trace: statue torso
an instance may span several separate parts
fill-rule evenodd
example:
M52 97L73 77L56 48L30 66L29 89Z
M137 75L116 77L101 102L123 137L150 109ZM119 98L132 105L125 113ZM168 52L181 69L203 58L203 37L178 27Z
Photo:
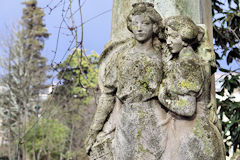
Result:
M132 49L124 51L118 55L116 64L117 70L117 96L123 101L127 100L128 102L132 102L145 101L155 96L162 78L162 65L160 53L155 52L151 53L137 52Z

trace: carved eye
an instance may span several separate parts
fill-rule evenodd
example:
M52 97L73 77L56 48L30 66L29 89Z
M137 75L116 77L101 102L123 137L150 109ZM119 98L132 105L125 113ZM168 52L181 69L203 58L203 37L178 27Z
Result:
M139 23L136 21L135 21L131 24L136 25Z
M168 34L168 30L166 29L165 28L164 32L167 36Z
M206 48L206 50L205 48L206 52L211 52L213 50L210 48Z
M168 34L169 37L176 38L178 37L178 34Z
M150 25L151 22L148 21L144 21L143 24L146 25Z

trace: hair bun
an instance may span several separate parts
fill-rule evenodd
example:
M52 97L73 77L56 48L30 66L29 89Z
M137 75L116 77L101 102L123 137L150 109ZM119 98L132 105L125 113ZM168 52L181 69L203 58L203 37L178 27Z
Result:
M132 4L133 9L134 8L138 6L141 7L150 7L154 8L154 4L147 2L140 2Z

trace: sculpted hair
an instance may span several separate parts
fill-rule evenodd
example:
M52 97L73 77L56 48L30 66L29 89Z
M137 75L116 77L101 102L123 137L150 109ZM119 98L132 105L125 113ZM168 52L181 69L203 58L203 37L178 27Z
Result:
M155 34L159 36L158 34L163 31L164 26L163 28L162 18L158 12L154 9L154 5L152 3L144 2L139 2L141 3L136 3L132 5L133 8L127 18L127 26L128 30L132 32L132 18L133 16L143 14L143 13L147 15L153 23L157 25L157 28L153 30L154 34Z
M189 17L183 16L174 16L167 18L165 21L165 26L166 28L169 27L175 31L177 31L181 36L182 40L188 43L193 44L193 42L199 42L202 38L204 34L201 28L196 25Z

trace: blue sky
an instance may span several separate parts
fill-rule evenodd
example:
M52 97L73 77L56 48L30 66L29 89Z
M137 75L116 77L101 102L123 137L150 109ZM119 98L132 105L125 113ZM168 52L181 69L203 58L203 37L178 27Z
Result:
M112 0L81 0L81 3L85 3L82 8L83 16L83 22L88 21L84 26L83 46L88 54L93 50L100 54L103 50L104 46L110 39L111 20L112 12L111 14L112 4ZM55 7L60 0L38 0L38 6L44 8L45 14L45 23L48 30L51 35L49 39L45 41L45 47L42 54L49 59L49 63L53 60L54 54L56 47L56 41L60 24L62 20L61 16L63 7L63 3L60 3L50 14L50 9L45 6L49 5L51 9ZM1 37L6 35L7 30L6 25L11 26L11 24L17 24L20 19L22 15L22 8L25 6L20 3L24 0L1 0L0 7L0 33ZM61 30L56 58L54 60L55 64L66 58L71 52L66 52L69 46L72 39L72 35L65 35L70 33L66 26L63 25ZM80 15L78 11L74 16L74 19L77 26L80 26ZM78 6L78 0L73 0L73 12L77 10ZM78 39L81 39L81 28L78 28ZM102 13L105 13L89 21L88 20ZM68 18L67 22L71 27L71 20ZM65 4L65 10L67 10L68 4ZM67 53L65 57L63 56Z

